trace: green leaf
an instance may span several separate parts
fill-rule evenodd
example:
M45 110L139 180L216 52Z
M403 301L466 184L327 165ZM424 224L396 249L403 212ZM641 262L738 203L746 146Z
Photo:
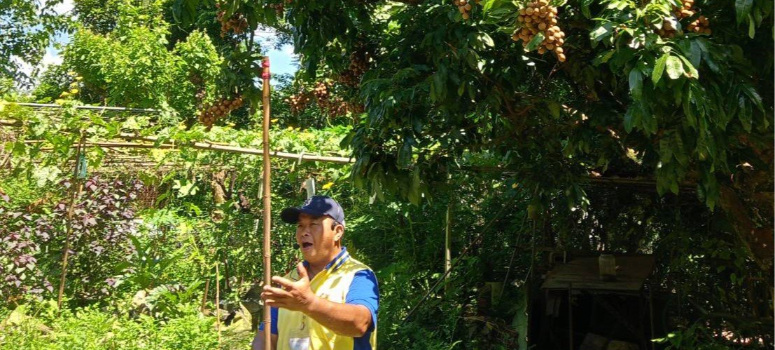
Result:
M748 15L748 21L749 25L748 34L751 39L753 39L755 35L755 22L750 13Z
M764 109L763 101L761 97L753 87L749 85L742 85L741 88L744 93L752 100L757 108L758 109L763 113L765 112L765 107Z
M644 130L649 134L656 134L658 127L657 118L650 112L646 111L641 117L641 123Z
M609 22L599 26L590 33L590 39L593 41L598 42L596 41L601 41L605 38L611 35L613 26L613 24Z
M753 0L736 0L735 3L736 16L737 24L741 24L747 18L750 13L753 6Z
M697 70L688 59L683 56L679 56L684 63L684 67L688 68L688 72L686 72L687 77L695 79L699 79L699 74Z
M536 49L545 38L543 32L538 32L533 38L527 45L525 48L526 51L532 51Z
M657 84L661 78L665 69L667 59L671 56L667 53L665 53L657 60L654 69L652 73L652 80L655 86Z
M494 47L495 44L492 38L486 33L483 32L479 34L478 39L484 43L487 47Z
M679 192L679 188L678 183L675 179L671 179L670 187L670 191L674 194L678 194Z
M689 56L688 58L694 67L699 67L701 63L702 55L702 48L700 42L696 40L692 40L690 44L689 52Z
M641 97L643 85L643 75L638 68L633 68L629 74L629 86L631 94L634 99L638 99Z
M624 117L624 125L625 129L629 134L635 126L640 126L642 117L642 110L639 104L635 103L627 111Z
M673 154L678 161L680 165L685 167L688 166L689 158L685 151L683 140L680 133L676 132L673 136L673 147L674 145Z
M561 109L561 105L555 101L551 101L546 103L551 116L555 118L559 118L560 116Z
M738 115L743 127L746 132L751 132L752 128L752 111L748 102L744 96L740 96L738 101L740 109L739 110Z
M607 50L609 51L604 51L598 54L593 61L593 65L597 66L603 63L607 63L612 57L616 51L617 50Z
M671 162L673 155L673 150L671 146L670 138L665 134L659 141L659 150L660 160L663 164L663 166Z
M682 76L684 72L682 63L680 58L673 56L668 56L666 63L666 68L668 76L673 80L677 79Z

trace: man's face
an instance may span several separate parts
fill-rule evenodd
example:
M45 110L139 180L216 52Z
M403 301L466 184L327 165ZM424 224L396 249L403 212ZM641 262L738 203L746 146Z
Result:
M341 225L336 225L332 230L333 219L327 216L314 217L307 214L301 213L297 225L296 236L296 240L306 261L313 265L324 265L330 262L340 250L336 243L343 233L343 229Z

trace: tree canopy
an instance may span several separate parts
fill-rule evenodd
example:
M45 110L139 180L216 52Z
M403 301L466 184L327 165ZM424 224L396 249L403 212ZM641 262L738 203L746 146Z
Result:
M763 268L771 267L772 215L754 215L760 211L771 214L773 107L772 1L763 0L713 1L538 1L533 3L491 0L470 3L445 1L388 1L345 1L229 3L227 12L246 16L248 22L291 29L294 47L301 58L300 80L329 80L341 90L340 95L364 106L365 114L354 119L354 128L346 142L353 147L356 160L352 176L377 197L384 191L398 193L418 203L431 186L446 182L449 172L459 170L467 154L487 154L493 167L516 174L514 178L534 192L532 211L539 214L547 209L547 199L559 190L572 208L588 203L582 185L591 177L636 177L652 179L659 194L679 193L681 187L696 188L699 200L711 210L721 207L735 225L741 238ZM562 50L545 54L550 29L534 29L522 13L539 8L551 8L562 36ZM538 39L520 41L519 34L532 28ZM180 0L175 5L183 8L197 2Z
M20 93L9 79L0 80L0 221L0 266L9 275L0 284L7 306L23 303L25 295L50 297L62 269L68 225L74 227L70 276L63 288L71 307L87 306L83 313L45 320L63 329L100 316L130 329L146 322L152 331L132 340L123 329L111 340L130 348L169 330L170 344L180 337L207 348L222 343L202 311L225 300L233 308L261 270L256 198L261 194L259 162L247 154L210 152L193 146L258 148L260 47L256 32L274 31L299 53L301 68L294 77L283 76L272 92L272 148L280 151L351 156L355 163L342 165L285 160L273 163L273 209L301 202L300 182L315 176L319 192L336 196L348 211L347 247L376 271L382 292L380 344L400 349L525 348L529 310L553 251L579 256L606 253L653 255L658 263L652 279L658 306L657 327L671 348L724 348L752 339L771 346L773 210L773 3L769 0L598 1L406 0L289 1L113 0L106 2L76 0L72 40L63 49L63 62L45 72L31 94ZM18 17L16 33L42 38L34 44L3 40L2 53L29 47L28 62L38 60L47 34L38 3L24 1L23 11L0 6L0 20ZM272 249L275 272L291 267L299 252L292 248L292 229L278 224ZM142 113L88 112L81 104L152 108ZM38 341L36 332L0 327L0 331L23 344ZM445 231L457 268L442 279ZM35 110L4 101L56 102L61 110ZM82 157L90 170L102 175L79 180L70 172ZM137 291L149 293L148 310L127 310ZM4 77L17 76L21 67L4 53ZM109 316L88 305L107 306L123 317ZM114 146L129 142L144 142L129 152ZM89 188L78 194L70 184L80 182ZM58 346L68 348L68 337L58 337ZM67 220L67 202L77 211ZM105 340L87 332L94 344ZM224 299L213 299L213 285Z

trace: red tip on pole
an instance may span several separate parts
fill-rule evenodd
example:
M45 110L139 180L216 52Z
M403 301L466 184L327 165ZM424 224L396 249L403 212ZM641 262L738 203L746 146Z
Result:
M270 79L270 75L269 70L270 64L269 57L264 57L263 59L262 66L263 68L262 79Z

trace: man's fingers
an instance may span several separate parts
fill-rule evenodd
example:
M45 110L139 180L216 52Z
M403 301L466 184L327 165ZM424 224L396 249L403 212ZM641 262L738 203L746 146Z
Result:
M294 281L289 280L279 276L275 276L271 278L273 282L278 284L285 288L293 288Z
M289 292L283 289L274 287L265 286L262 295L266 295L268 297L279 297L292 298L292 294Z
M299 262L297 266L297 270L299 274L300 279L305 279L309 280L308 273L306 267L305 267L303 262Z

